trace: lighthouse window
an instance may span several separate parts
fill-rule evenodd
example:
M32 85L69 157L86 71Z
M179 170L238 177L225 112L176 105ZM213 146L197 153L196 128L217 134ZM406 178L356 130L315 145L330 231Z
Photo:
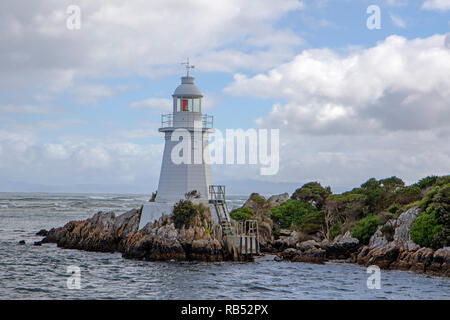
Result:
M176 101L176 111L179 112L200 112L201 110L201 103L200 98L177 98Z
M197 99L193 99L193 112L200 112L200 99L196 98Z

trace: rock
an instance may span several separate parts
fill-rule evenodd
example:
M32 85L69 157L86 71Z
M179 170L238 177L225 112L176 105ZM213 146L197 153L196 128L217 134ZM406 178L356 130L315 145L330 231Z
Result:
M298 233L295 231L290 231L289 236L284 236L272 242L272 248L277 251L279 252L283 251L288 248L295 248L297 247L298 239Z
M36 233L36 236L45 236L43 237L47 236L48 232L47 230L43 229L42 229Z
M412 225L414 221L417 217L421 210L417 207L413 207L408 210L400 215L397 219L393 220L389 220L385 225L392 227L394 230L393 240L389 241L383 234L381 230L382 229L381 225L375 233L370 239L369 244L370 247L379 249L391 247L395 246L403 248L407 248L409 250L416 250L420 247L412 241L409 234Z
M63 248L77 249L89 251L112 252L119 251L123 240L132 232L137 230L140 211L134 209L116 218L114 212L100 212L96 214L91 218L83 221L72 221L62 227L51 229L42 241L43 243L52 242Z
M400 215L397 220L396 219L393 226L395 229L394 238L394 242L398 245L406 245L410 242L413 243L410 237L410 229L414 221L420 213L420 209L417 207L413 207L408 210Z
M322 249L311 244L307 244L301 249L289 248L285 250L280 254L281 260L277 259L280 261L283 260L287 260L293 262L298 262L315 263L320 264L324 263L327 259L326 258L326 252Z
M272 233L272 227L270 223L266 221L262 221L258 223L258 234L259 238L258 238L260 245L262 251L271 251L271 244L273 240Z
M440 274L450 277L450 247L446 247L437 250L434 252L432 261L429 266L428 269L431 273Z
M389 242L384 236L382 233L381 229L379 228L370 239L369 242L369 246L372 248L383 248L388 246Z
M25 240L21 240L17 243L20 245L25 245L26 243L26 241Z
M360 246L358 239L352 237L350 232L348 230L343 236L341 235L337 236L331 244L327 241L321 243L322 247L326 252L327 258L332 259L349 259L352 254L356 253Z
M314 240L310 240L302 242L299 244L297 244L297 248L302 251L305 251L316 248L320 248L320 247L319 243Z
M177 261L186 260L215 261L230 260L237 260L241 258L233 248L228 248L223 240L212 237L215 227L209 212L204 212L201 216L197 215L192 219L188 228L177 229L170 216L163 215L159 220L149 223L142 229L138 230L140 211L135 209L116 217L113 212L99 212L89 219L82 221L72 221L60 228L51 229L42 242L54 242L60 247L78 249L90 251L113 252L121 252L124 258L128 258L153 261L162 260L173 260Z
M420 212L419 207L413 207L400 215L398 219L394 220L389 220L386 224L394 228L394 233L392 242L385 238L381 231L381 226L371 238L368 246L362 247L357 254L352 256L352 261L364 265L369 265L374 264L385 269L407 270L450 276L450 248L444 248L436 250L429 248L421 248L411 240L409 233L412 225Z
M380 268L387 269L389 268L390 264L396 260L399 254L399 249L396 247L392 247L390 248L385 248L377 250L373 250L370 258L367 263L369 265L376 265L380 267Z
M287 237L291 236L292 232L293 232L292 230L284 229L280 229L279 234L280 236L284 236Z
M272 207L276 207L290 199L290 197L288 193L285 193L277 195L272 195L268 200L269 205Z
M333 241L333 244L343 246L352 246L357 245L359 244L359 240L355 238L353 238L350 231L347 231L344 235L338 238Z
M42 244L42 242L40 241L36 241L35 243L34 241L34 246L41 246Z
M421 248L413 253L411 256L412 262L411 266L411 270L416 271L422 272L426 272L427 268L431 263L433 259L433 250L429 248Z
M251 209L254 211L266 207L270 207L268 204L267 200L262 196L257 193L252 193L249 198L244 204L243 206Z
M279 255L278 255L274 257L274 261L279 262L283 261L284 260L283 256Z

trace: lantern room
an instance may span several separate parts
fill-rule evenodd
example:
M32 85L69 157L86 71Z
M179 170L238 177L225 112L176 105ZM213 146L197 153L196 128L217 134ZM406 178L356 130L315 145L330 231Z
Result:
M176 89L173 95L173 112L194 112L201 113L201 100L203 96L198 87L194 83L194 77L187 76L181 78L182 82Z

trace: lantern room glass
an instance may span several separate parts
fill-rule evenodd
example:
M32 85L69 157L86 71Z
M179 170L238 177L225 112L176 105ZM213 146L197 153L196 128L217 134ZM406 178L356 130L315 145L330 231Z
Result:
M178 97L177 97L175 101L176 105L176 111L179 112L201 112L201 98Z

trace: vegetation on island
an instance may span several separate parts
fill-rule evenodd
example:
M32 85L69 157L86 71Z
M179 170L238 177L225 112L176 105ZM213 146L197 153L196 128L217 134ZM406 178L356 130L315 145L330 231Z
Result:
M284 200L277 205L257 193L252 194L244 207L233 210L230 214L231 218L236 221L257 220L259 225L260 234L264 234L266 239L272 235L276 238L283 233L283 229L294 230L298 232L304 240L311 239L326 239L331 241L348 231L363 244L368 244L372 235L379 229L385 238L389 241L393 240L395 231L391 224L385 224L390 220L395 219L410 208L417 207L420 211L411 228L410 235L412 240L421 246L435 249L450 246L450 175L440 177L430 176L422 179L416 183L407 186L401 179L395 176L379 180L372 178L350 191L339 194L333 194L330 187L324 187L318 182L310 182L295 190L290 197L286 194ZM195 204L195 200L199 198L201 194L194 190L185 195L186 200L179 201L175 206L173 212L173 219L177 228L188 227L196 216L203 216L206 209L202 204Z
M181 200L175 204L172 215L175 227L179 229L184 228L182 227L188 228L190 227L195 217L199 217L203 219L207 210L209 209L202 204L194 204L192 200L200 198L200 194L195 190L185 193L185 200Z
M398 177L391 177L379 180L372 178L350 191L339 194L332 194L330 187L323 187L319 182L310 182L305 184L291 195L290 199L278 206L270 208L270 217L273 222L272 229L274 236L279 235L281 229L295 230L302 233L306 237L313 237L331 240L348 231L363 244L367 244L370 238L381 225L381 233L390 241L393 241L394 229L387 221L398 218L400 214L413 207L420 207L420 214L414 222L410 233L412 240L421 246L439 248L450 245L450 175L440 177L430 176L408 186ZM253 198L260 200L259 195L252 195Z
M233 220L240 221L252 220L253 218L253 210L249 208L245 207L241 207L232 211L230 214L230 216Z

